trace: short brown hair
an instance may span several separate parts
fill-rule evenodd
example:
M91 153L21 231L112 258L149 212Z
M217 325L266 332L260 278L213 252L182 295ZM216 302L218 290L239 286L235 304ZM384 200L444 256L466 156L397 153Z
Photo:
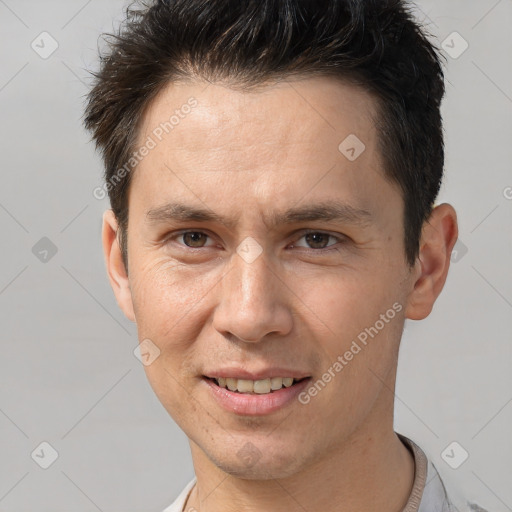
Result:
M407 260L412 267L418 255L422 225L429 216L441 185L444 163L444 148L440 107L445 90L439 52L428 39L425 31L414 19L411 6L403 0L156 0L143 6L133 5L127 9L125 20L116 34L107 34L108 51L100 56L100 70L95 73L85 112L85 127L91 131L104 160L106 182L110 183L119 168L125 167L134 149L142 116L152 100L168 83L182 79L226 80L234 85L247 88L273 80L296 76L335 76L358 84L377 98L379 109L379 147L385 166L385 175L400 187L404 202L404 246ZM124 261L127 269L128 191L132 172L128 172L107 192L120 228L119 237Z

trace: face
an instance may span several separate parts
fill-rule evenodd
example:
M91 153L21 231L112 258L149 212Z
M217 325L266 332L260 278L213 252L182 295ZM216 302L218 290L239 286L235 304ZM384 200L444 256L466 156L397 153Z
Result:
M398 187L385 179L374 126L375 102L367 93L329 78L315 78L266 86L256 92L239 92L220 85L200 83L174 84L161 93L146 112L139 142L151 147L134 172L129 195L128 252L130 298L119 301L126 314L136 321L140 341L147 339L160 353L145 369L150 384L165 408L198 449L220 469L248 478L265 478L290 475L333 454L356 435L374 435L392 422L393 396L385 387L393 387L398 347L416 274L406 263L403 240L403 202ZM224 390L212 378L222 377L261 383L227 381L253 393ZM279 377L295 378L292 384L280 381ZM163 124L176 114L171 128Z

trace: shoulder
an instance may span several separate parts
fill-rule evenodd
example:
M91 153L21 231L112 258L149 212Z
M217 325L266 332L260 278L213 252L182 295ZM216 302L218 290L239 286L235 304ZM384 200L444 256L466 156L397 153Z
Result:
M477 504L469 502L463 495L455 484L442 476L431 460L429 460L424 451L412 440L398 433L399 437L414 455L416 472L414 493L420 500L419 506L417 505L410 508L411 512L415 510L418 512L488 512ZM405 512L409 511L406 506Z
M442 508L438 510L445 512L489 512L475 503L471 503L461 492L459 488L446 478L442 477L433 463L429 460L428 465L428 477L425 489L425 496L429 496L429 489L436 489L433 494L437 494L437 499L431 499L432 504L437 503L442 503ZM426 507L424 512L437 511L436 505L432 508ZM427 499L426 506L430 500ZM419 512L423 512L422 507Z
M196 482L195 476L183 489L175 500L166 508L161 512L182 512L187 499L189 494Z

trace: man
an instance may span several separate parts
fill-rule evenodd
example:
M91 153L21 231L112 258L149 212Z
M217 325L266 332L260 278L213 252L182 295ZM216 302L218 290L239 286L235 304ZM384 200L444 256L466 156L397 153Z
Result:
M457 234L456 212L448 203L433 207L443 176L444 155L440 106L445 88L438 54L414 20L410 6L400 1L324 0L159 0L144 8L128 10L125 26L110 42L88 100L85 123L103 154L111 207L103 217L103 243L109 278L121 310L135 323L146 355L145 374L162 404L188 437L196 476L166 512L275 511L432 511L479 510L447 492L436 470L418 445L393 430L393 400L400 340L406 319L420 320L428 316L445 283Z

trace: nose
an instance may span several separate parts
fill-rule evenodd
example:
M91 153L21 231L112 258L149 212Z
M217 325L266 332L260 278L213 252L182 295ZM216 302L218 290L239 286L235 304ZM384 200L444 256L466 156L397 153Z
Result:
M290 308L290 300L294 295L287 285L271 265L263 252L252 262L246 261L236 253L230 261L230 267L220 283L220 294L219 303L214 312L213 319L213 325L216 330L228 339L237 339L246 343L253 343L263 340L266 336L271 334L284 336L291 331L293 318Z

